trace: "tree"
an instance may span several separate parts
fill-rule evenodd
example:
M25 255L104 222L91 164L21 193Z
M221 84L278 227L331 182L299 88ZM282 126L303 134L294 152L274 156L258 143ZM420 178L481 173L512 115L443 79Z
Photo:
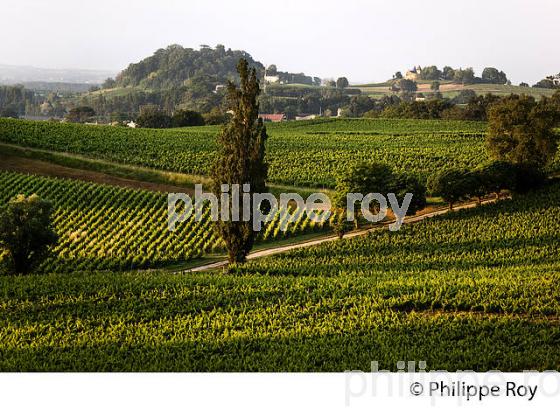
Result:
M336 88L340 89L344 89L348 87L349 85L348 79L345 77L341 77L336 80Z
M502 71L500 71L493 67L486 67L483 71L481 76L482 82L486 83L499 84L506 84L508 81L506 74Z
M389 166L379 163L368 163L362 162L353 166L346 172L340 175L337 179L335 198L335 202L337 206L350 212L355 216L355 225L357 229L359 225L357 216L358 212L357 208L347 210L347 196L350 192L365 195L372 193L380 193L384 194L389 193L392 186L393 178L393 171Z
M460 69L454 70L453 75L453 81L464 84L470 84L474 83L475 80L474 71L472 68L467 68L465 69Z
M402 79L403 77L402 73L399 71L398 71L393 75L393 79L398 80Z
M201 114L195 111L185 110L179 110L174 113L172 117L172 126L175 127L203 126L205 124L205 120Z
M415 81L407 79L401 79L398 83L399 89L404 92L407 92L412 93L417 91L417 84Z
M440 87L440 82L438 81L433 81L430 86L431 90L435 92L439 91Z
M560 72L559 74L548 76L545 78L536 83L533 87L539 88L556 89L560 88Z
M241 58L237 67L240 78L240 87L229 81L227 88L227 100L228 108L234 113L232 118L219 135L217 139L217 157L211 171L213 193L220 197L222 184L232 185L237 184L249 184L249 194L266 193L266 182L268 171L268 167L265 161L265 142L268 136L262 120L258 118L259 106L257 99L260 93L260 89L256 69L250 69L247 60ZM256 235L252 225L256 209L252 209L249 216L248 221L217 221L216 229L226 245L229 262L243 263L253 246ZM221 207L232 205L222 203Z
M455 70L449 66L445 66L442 71L442 79L447 80L453 80L455 75Z
M155 106L146 106L142 108L140 114L136 121L139 127L146 128L153 128L157 129L166 128L170 128L172 123L172 118L168 115Z
M504 190L514 191L516 188L517 173L516 166L510 163L503 161L493 161L474 171L479 179L480 185L481 185L480 190L484 195L493 194L499 197L501 191Z
M453 102L456 104L466 104L477 97L477 95L475 91L470 89L462 89L456 97L454 97Z
M29 273L48 256L49 247L56 244L58 238L52 226L51 216L52 208L49 202L42 200L35 194L28 197L19 194L0 210L0 247L6 249L12 261L15 273L22 274Z
M558 120L558 111L550 104L548 98L543 98L537 103L533 97L512 95L492 105L489 110L489 127L486 139L486 146L492 158L519 164L527 165L536 168L542 168L552 161L556 153L558 144L557 137L553 130Z
M361 117L364 113L369 111L373 109L376 103L370 98L366 96L354 96L350 98L350 102L347 108L350 116L355 117Z
M67 121L75 123L83 123L91 121L96 115L96 112L91 107L87 106L80 106L70 110L66 117Z
M472 187L469 172L465 170L451 169L447 170L444 170L432 176L428 182L428 189L432 195L442 197L449 205L450 211L453 207L453 204L470 196L469 193Z
M7 108L0 109L0 118L9 118L18 119L19 117L17 111L12 108L7 107Z
M529 84L525 82L522 82L518 85L521 87L529 87Z
M276 65L272 64L273 65L269 65L266 71L267 75L273 76L277 75L278 72L277 67Z
M424 80L437 80L441 79L442 75L442 72L436 67L438 66L426 66L428 67L424 67L421 71L420 78Z
M412 215L425 208L426 206L426 186L415 176L407 174L397 174L392 181L390 191L393 193L401 204L407 193L411 193L413 196L407 212Z
M231 118L230 114L222 112L218 107L214 107L210 112L203 114L204 123L208 125L222 125L227 123Z
M104 89L111 89L116 87L117 86L117 82L112 78L108 78L103 82L102 87Z

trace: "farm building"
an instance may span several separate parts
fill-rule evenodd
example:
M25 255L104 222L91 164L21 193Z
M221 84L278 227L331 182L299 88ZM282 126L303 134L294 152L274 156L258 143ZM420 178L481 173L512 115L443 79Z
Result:
M282 114L259 114L259 118L266 122L281 122L285 120L286 120L286 115L281 113Z
M280 83L280 77L277 75L265 75L264 79L266 83L270 83L272 84L276 83Z
M296 116L295 119L296 121L305 120L312 120L317 118L317 115L313 114L301 114L303 115Z

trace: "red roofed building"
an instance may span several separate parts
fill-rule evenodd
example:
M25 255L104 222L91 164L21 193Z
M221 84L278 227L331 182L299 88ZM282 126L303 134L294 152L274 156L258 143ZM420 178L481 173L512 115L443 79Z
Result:
M265 122L269 121L270 122L281 122L287 119L285 114L259 114L259 118L260 118Z

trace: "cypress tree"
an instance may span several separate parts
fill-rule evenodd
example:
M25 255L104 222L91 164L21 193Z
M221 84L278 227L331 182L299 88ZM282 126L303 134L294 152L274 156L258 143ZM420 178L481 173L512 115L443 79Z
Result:
M250 69L245 59L240 59L237 68L240 78L240 83L239 87L230 81L227 87L227 104L233 115L231 119L223 128L217 139L217 157L211 172L213 193L219 198L221 194L221 185L226 184L231 188L233 184L240 184L240 197L244 193L241 188L245 184L249 184L251 197L254 193L266 193L266 183L268 168L265 159L265 142L267 138L266 129L258 115L259 110L258 97L260 93L260 88L255 68ZM216 227L226 246L229 262L243 263L253 246L257 232L253 231L252 224L255 210L251 208L250 217L244 218L240 211L241 221L218 221ZM220 203L221 208L228 206L231 211L232 198L230 194L228 203Z

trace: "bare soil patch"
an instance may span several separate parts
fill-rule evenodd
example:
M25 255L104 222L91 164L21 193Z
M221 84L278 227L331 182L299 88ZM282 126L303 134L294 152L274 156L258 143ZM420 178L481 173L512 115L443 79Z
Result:
M74 179L102 184L118 186L127 188L138 189L161 192L180 192L190 194L194 192L188 188L178 186L142 181L114 176L98 172L66 167L48 162L44 161L8 155L4 153L0 153L0 170L13 171L37 175Z

